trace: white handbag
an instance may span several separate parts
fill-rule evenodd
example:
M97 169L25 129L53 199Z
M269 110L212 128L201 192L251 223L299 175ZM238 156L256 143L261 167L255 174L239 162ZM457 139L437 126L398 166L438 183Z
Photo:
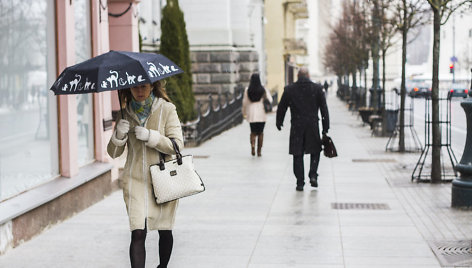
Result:
M159 164L150 166L150 170L153 188L157 204L161 204L188 196L190 196L204 191L205 187L202 180L194 168L192 155L188 155L182 156L178 147L174 140L171 139L176 154L176 158L168 161L164 161L164 156L162 153Z

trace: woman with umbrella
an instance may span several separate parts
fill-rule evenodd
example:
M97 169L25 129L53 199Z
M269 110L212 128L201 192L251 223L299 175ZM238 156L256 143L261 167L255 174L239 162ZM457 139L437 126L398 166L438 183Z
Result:
M149 166L158 163L160 152L169 155L175 154L172 143L170 139L174 139L179 148L183 148L183 140L181 126L175 107L170 101L160 80L152 84L144 84L122 90L121 94L125 104L124 118L119 121L108 145L107 152L113 158L120 156L124 151L126 144L128 147L127 160L121 177L123 185L123 193L128 213L131 232L131 242L129 252L132 267L145 268L145 242L147 230L159 230L159 248L160 268L167 267L171 255L173 244L173 237L172 232L178 200L159 205L155 202L149 169Z
M184 72L178 66L163 55L152 53L142 53L122 51L110 51L96 57L66 68L61 74L51 88L56 95L71 94L81 94L114 90L121 92L120 102L121 118L115 129L107 147L108 154L113 158L119 157L124 151L127 145L127 160L121 177L124 199L126 204L131 232L131 241L129 253L132 267L145 268L145 242L147 230L159 230L159 246L160 268L167 267L171 255L173 244L172 230L178 201L173 201L160 205L155 202L149 167L160 162L160 154L165 154L168 161L175 152L171 139L173 139L179 148L183 148L183 137L180 123L175 107L170 101L164 89L162 79ZM122 100L125 106L121 106Z

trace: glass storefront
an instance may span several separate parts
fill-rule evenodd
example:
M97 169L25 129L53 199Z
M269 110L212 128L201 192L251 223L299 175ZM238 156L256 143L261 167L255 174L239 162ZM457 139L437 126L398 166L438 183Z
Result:
M55 96L49 89L56 77L54 6L54 0L33 0L11 1L1 0L0 5L0 46L1 50L0 57L0 201L4 200L52 179L58 176L57 105Z
M94 150L93 127L93 98L92 94L76 94L77 102L78 134L78 158L79 166L86 165L94 160ZM91 38L90 2L90 0L75 0L74 3L75 29L75 41L76 63L79 63L92 57Z

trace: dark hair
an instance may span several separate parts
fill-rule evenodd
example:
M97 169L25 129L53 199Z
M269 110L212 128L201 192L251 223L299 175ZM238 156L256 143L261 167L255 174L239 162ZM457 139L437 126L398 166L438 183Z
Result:
M164 87L166 83L162 79L151 84L152 88L152 92L156 97L161 98L167 101L167 102L171 102L171 101L166 92ZM132 96L131 90L132 89L128 88L119 91L121 96L123 106L124 105L128 105L130 101L131 101L133 97Z
M259 74L255 73L251 75L250 82L249 86L247 91L249 99L253 102L256 102L260 100L265 93L265 90L261 83L260 79Z

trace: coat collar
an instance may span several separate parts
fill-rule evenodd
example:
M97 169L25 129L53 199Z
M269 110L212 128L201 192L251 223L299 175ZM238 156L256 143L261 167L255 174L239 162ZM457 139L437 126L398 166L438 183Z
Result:
M296 82L297 83L312 83L312 81L308 78L304 77L300 77Z

